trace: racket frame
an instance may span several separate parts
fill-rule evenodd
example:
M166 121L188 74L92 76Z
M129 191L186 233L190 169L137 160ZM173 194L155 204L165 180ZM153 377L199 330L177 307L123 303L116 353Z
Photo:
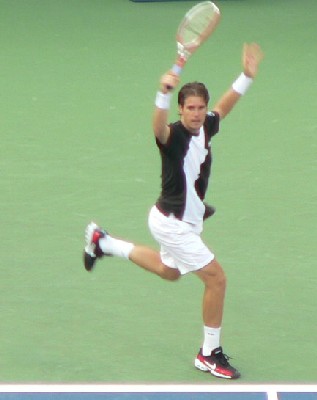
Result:
M181 72L189 58L210 36L214 31L220 21L221 16L219 8L211 1L205 1L199 3L193 7L186 13L177 30L176 36L177 52L177 57L173 66L172 71L179 76ZM186 27L191 22L195 15L205 6L210 7L213 15L209 23L203 31L195 38L188 43L184 43L182 39L182 33Z

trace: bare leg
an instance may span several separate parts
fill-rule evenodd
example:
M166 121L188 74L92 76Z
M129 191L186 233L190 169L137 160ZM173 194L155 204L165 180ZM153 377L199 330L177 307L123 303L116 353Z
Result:
M214 259L211 263L196 272L196 275L203 281L205 285L205 289L203 297L203 319L205 326L216 328L218 328L221 326L223 314L225 294L226 288L226 279L225 274L220 264Z
M180 278L180 273L178 269L168 267L162 263L159 252L147 247L143 246L136 245L132 250L129 255L129 259L135 264L146 270L155 274L166 280L174 281Z

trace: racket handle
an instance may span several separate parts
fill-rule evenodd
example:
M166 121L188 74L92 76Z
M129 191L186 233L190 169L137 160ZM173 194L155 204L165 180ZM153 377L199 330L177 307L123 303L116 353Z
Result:
M174 64L172 68L172 70L175 74L179 76L181 73L183 69L184 68L177 64Z
M177 64L174 64L172 68L171 67L172 72L173 72L177 75L179 76L181 73L183 69L184 68ZM171 90L174 88L169 85L167 85L167 89L170 90Z

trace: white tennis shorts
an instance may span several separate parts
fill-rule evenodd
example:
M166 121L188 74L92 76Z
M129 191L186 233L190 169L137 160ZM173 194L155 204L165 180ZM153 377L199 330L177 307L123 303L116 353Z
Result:
M181 221L172 215L168 216L163 215L154 205L150 211L148 219L149 228L154 238L160 245L160 255L163 263L168 267L178 269L182 275L191 272L201 269L213 260L215 256L204 243L200 236L203 228L203 224L199 225L195 225Z

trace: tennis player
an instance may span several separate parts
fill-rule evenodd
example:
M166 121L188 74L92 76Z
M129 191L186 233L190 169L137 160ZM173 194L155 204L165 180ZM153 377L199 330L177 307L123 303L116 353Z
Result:
M148 220L150 231L160 246L159 251L114 237L92 222L86 227L85 238L84 263L86 270L91 271L97 259L110 255L124 258L164 279L175 281L185 274L194 273L204 284L202 315L204 336L202 345L194 361L195 367L202 371L206 371L219 378L235 379L240 377L238 370L229 364L228 356L223 353L221 342L221 331L226 285L226 276L214 253L202 240L203 221L214 213L214 209L204 203L212 161L211 144L212 138L219 130L219 122L228 115L242 95L246 93L256 75L263 56L261 48L255 43L243 45L242 59L243 71L215 105L212 110L208 112L209 92L203 83L195 82L186 84L178 91L178 104L180 120L174 123L168 123L169 110L173 91L179 84L179 77L170 70L163 75L160 82L160 89L156 96L153 120L153 130L162 162L162 191L157 201L150 211Z

